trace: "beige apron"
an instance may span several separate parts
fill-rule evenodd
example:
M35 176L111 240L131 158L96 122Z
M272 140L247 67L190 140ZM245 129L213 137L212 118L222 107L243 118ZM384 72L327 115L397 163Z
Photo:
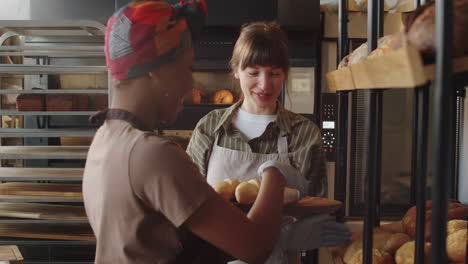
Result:
M257 171L258 167L265 162L271 160L279 161L286 164L290 164L288 153L288 149L287 136L285 131L280 131L279 136L277 141L278 153L268 154L263 154L234 150L218 146L219 132L216 136L213 146L208 165L207 176L208 183L213 186L217 182L229 178L236 178L242 181L247 181L254 178L258 178ZM284 252L275 248L271 256L266 263L273 264L291 264L300 263L295 260L300 260L298 255L287 257L285 256ZM241 264L246 262L238 261L234 261L229 264ZM300 189L299 186L289 186Z

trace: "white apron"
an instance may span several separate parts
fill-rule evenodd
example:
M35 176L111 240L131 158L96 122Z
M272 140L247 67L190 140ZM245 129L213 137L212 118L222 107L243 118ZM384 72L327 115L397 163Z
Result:
M278 149L278 153L268 154L263 154L234 150L218 146L219 132L216 136L213 146L208 165L207 176L208 183L213 186L217 182L229 178L236 178L242 181L247 181L254 178L258 178L257 171L258 167L265 162L271 160L279 161L290 165L288 154L288 146L286 132L284 131L280 131L277 143ZM298 254L291 254L295 256L287 257L285 253L275 248L272 254L266 263L271 264L292 264L301 263ZM239 261L228 262L231 264L245 264L245 262L237 260ZM301 189L300 186L289 186L299 189Z

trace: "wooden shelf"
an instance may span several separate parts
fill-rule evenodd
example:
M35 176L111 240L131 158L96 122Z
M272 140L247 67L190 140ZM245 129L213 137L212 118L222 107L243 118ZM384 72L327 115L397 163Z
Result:
M0 195L9 195L32 196L55 197L69 197L82 198L82 184L65 184L43 183L26 183L8 182L0 184Z
M82 179L84 168L0 168L0 180L16 181L21 180L39 180L43 181L48 180L55 181L79 181Z
M89 148L88 146L0 146L0 157L4 159L85 159Z
M0 195L0 201L7 202L34 202L41 203L39 202L48 203L81 203L83 202L83 198L79 197L62 197L40 196L30 196L10 195Z
M12 223L8 224L0 224L0 237L34 238L43 239L77 240L86 241L96 241L92 231L91 227L87 224L62 224L40 223L35 224L25 223Z
M96 129L81 128L65 129L38 129L16 128L0 128L0 138L11 137L17 138L20 137L59 137L63 136L72 137L91 137L95 135Z
M83 220L87 221L85 210L83 206L77 206L59 205L49 204L27 203L22 203L0 202L0 217L9 217L16 218L33 219L56 220L77 220L75 221Z
M408 46L395 51L388 52L380 56L369 59L326 74L328 86L331 91L340 91L364 89L412 88L420 86L434 79L435 65L423 65L422 57L415 48ZM453 64L453 73L457 73L468 72L468 56L454 59Z

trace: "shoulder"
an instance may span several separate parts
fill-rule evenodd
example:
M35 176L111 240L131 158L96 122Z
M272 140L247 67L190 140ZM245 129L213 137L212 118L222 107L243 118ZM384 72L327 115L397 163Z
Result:
M185 158L185 151L181 148L179 144L167 138L160 136L155 133L147 132L141 134L141 135L135 143L131 152L133 159L142 162L149 162L149 164L157 165L159 163L164 162L168 160L181 159Z
M314 122L307 118L299 114L286 110L285 112L289 117L290 122L292 130L297 130L299 129L304 130L308 132L320 132L319 128Z
M203 133L208 135L212 135L220 123L223 122L225 116L229 110L229 108L224 108L222 109L216 109L211 111L203 117L201 118L197 124L196 129Z

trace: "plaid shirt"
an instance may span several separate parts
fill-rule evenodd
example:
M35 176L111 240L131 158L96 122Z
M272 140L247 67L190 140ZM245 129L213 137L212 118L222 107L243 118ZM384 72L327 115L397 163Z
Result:
M325 197L327 193L327 179L325 163L325 156L323 151L320 130L314 123L300 115L287 110L278 102L277 120L269 124L263 134L248 141L242 136L241 132L232 125L232 120L236 112L243 102L240 101L228 108L214 110L202 118L198 123L194 131L190 142L187 148L187 152L199 169L202 175L207 176L208 164L213 144L217 133L220 132L218 146L240 151L265 154L278 153L277 146L277 139L281 128L287 132L288 142L288 155L291 163L309 182L308 195Z

